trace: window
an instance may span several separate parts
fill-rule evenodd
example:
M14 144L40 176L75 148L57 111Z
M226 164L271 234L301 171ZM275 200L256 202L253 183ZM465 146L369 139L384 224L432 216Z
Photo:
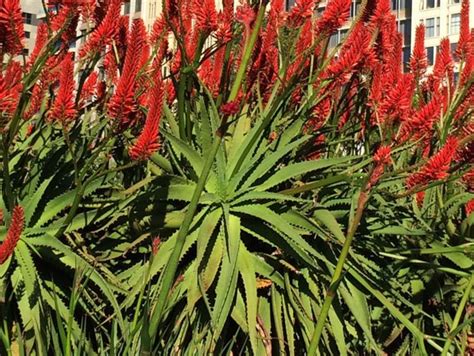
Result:
M460 0L451 0L451 4L459 4L460 2Z
M130 13L130 1L128 1L124 3L124 14L126 15Z
M440 36L440 17L437 17L436 20L436 36Z
M343 29L345 30L340 30L339 41L341 42L346 38L348 31L348 29Z
M410 55L411 55L410 48L409 46L403 48L403 66L405 71L408 71L409 67Z
M350 18L352 18L356 17L359 11L361 5L360 3L356 3L352 2L351 4L350 11Z
M25 38L29 39L30 37L30 32L26 31L23 33L25 34Z
M457 45L457 43L452 43L450 44L451 48L451 54L453 58L456 62L460 60L459 59L456 53Z
M400 22L400 32L403 36L403 44L406 45L410 45L411 35L411 20L403 20L401 21Z
M437 8L440 7L440 0L425 0L425 4L424 8L427 9Z
M425 20L426 38L435 37L435 18L429 18Z
M23 14L23 19L25 24L32 24L32 14L28 13L23 13L22 16Z
M411 0L391 0L391 9L395 11L400 10L411 9Z
M23 48L22 54L25 56L28 56L29 54L29 49L27 48Z
M455 34L459 34L460 30L460 14L453 14L452 16L451 14L450 27L450 34L455 35Z
M338 35L337 31L336 33L332 34L329 41L329 48L333 48L336 47L339 42Z
M142 1L140 0L136 0L135 8L135 12L140 12L141 10L142 5Z
M426 50L428 62L429 65L433 65L434 61L435 52L435 48L433 47L427 47Z

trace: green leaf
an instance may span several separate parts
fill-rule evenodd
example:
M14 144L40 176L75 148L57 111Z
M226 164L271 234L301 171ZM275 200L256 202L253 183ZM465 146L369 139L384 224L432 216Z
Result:
M319 222L326 226L329 230L342 244L345 240L345 236L341 229L340 225L331 213L331 212L325 209L316 209L313 214L313 217Z
M240 189L242 190L246 189L252 185L256 180L263 176L285 156L300 146L305 142L309 140L310 136L305 136L289 144L278 149L274 152L263 159L261 163L256 166L252 171L251 175L247 178Z
M254 266L250 254L243 243L240 243L238 262L241 276L243 281L245 292L247 316L248 330L251 345L254 355L258 354L257 333L257 300L258 302L257 293L256 278Z
M318 170L334 166L336 166L349 161L353 159L353 157L344 157L338 158L323 159L311 161L308 161L291 164L282 168L278 171L272 176L264 182L256 187L255 189L261 191L267 190L283 182L288 180L293 179L307 173Z
M226 245L222 262L221 270L217 284L216 291L216 300L214 304L212 317L213 321L213 331L214 339L217 339L226 324L235 296L237 285L238 268L237 261L240 243L240 220L237 216L224 214L225 220L224 229L223 233L225 237Z

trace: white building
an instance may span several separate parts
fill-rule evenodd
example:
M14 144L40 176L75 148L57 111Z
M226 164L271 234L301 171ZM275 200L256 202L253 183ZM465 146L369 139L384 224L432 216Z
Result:
M39 20L44 17L45 13L41 1L37 0L21 0L20 2L23 13L24 25L25 36L24 47L23 53L28 56L34 48L38 23L42 20Z
M453 52L459 39L461 16L460 18L461 6L461 0L413 0L412 11L412 25L411 37L415 39L415 34L416 26L420 23L424 23L426 28L425 35L425 47L427 51L428 60L430 64L434 63L440 40L445 37L449 38ZM470 28L474 27L474 4L470 5Z

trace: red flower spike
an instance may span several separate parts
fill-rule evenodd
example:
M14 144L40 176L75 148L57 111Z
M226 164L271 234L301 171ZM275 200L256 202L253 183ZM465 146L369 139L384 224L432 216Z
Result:
M375 166L369 181L369 189L375 185L378 182L384 171L384 167L392 162L391 157L391 150L390 146L380 146L375 153L373 158L375 163Z
M328 4L321 17L317 22L317 33L324 35L331 34L344 24L348 20L350 12L351 0L331 0Z
M474 212L474 199L470 200L467 204L466 202L465 208L466 214L468 216L472 213Z
M425 185L435 181L441 180L447 177L449 168L458 148L458 140L454 137L449 137L442 149L431 158L420 171L409 176L406 181L407 187L411 188L417 185Z
M0 248L0 265L6 262L7 259L12 255L17 244L19 240L24 227L24 212L22 207L16 206L13 210L12 215L12 219L5 240L1 243Z
M56 32L63 31L61 37L63 44L62 43L63 48L68 49L71 41L75 40L76 36L76 30L78 23L79 18L76 5L67 5L63 4L56 15L52 15L51 25L51 29Z
M398 137L398 141L401 142L410 138L417 140L420 138L425 137L425 138L430 136L434 125L439 119L441 114L441 101L438 97L434 97L431 101L422 107L408 119L402 123Z
M16 61L11 61L8 65L3 76L0 72L0 113L2 112L7 114L7 116L12 116L16 110L21 92L23 88L21 81L22 75L22 69L20 64Z
M136 78L142 64L143 52L146 51L147 45L146 41L147 37L144 23L142 19L134 19L132 27L129 45L126 54L122 74L119 80L116 90L109 103L108 108L108 112L110 116L118 120L120 126L129 126L133 119L133 115L137 110L137 103L135 98L136 90L138 83Z
M48 27L46 23L45 22L41 22L38 26L37 28L37 32L36 37L35 46L28 59L28 63L30 67L35 61L40 54L45 46L48 40Z
M222 105L221 105L220 109L221 113L225 116L229 116L234 115L238 113L240 108L240 101L238 100L233 100L235 101L231 101Z
M159 250L161 244L161 240L159 236L154 238L153 237L152 244L152 252L153 256L156 256Z
M217 21L217 14L215 6L214 0L194 0L192 3L192 12L196 21L195 25L195 29L205 35L207 35L212 32L216 30L218 26Z
M301 26L307 19L311 18L314 12L316 4L320 1L318 0L296 0L296 1L289 14L288 13L287 22L288 26L294 28Z
M378 28L383 28L387 22L391 21L391 7L390 0L378 0L380 1L376 1L376 6L374 10L370 19L371 24L380 27Z
M216 39L219 44L225 44L232 40L233 33L232 30L233 13L225 12L218 12L218 19L217 28L214 35Z
M94 30L80 51L80 57L84 57L88 55L93 55L103 49L107 45L111 43L113 38L119 27L118 27L120 16L122 0L110 0L109 5L101 5L108 9L105 16L98 26Z
M470 51L470 46L473 44L470 44L471 37L469 21L469 0L462 0L460 20L460 30L458 43L456 53L459 57L464 58L468 55Z
M386 123L390 123L394 121L405 121L411 112L411 105L414 89L414 79L412 74L409 73L402 76L398 83L387 90L385 98L381 102L377 111L379 120Z
M448 80L448 86L450 86L455 78L453 78L454 72L454 64L451 52L450 42L448 38L443 38L440 43L440 47L439 51L437 55L433 71L433 86L434 90L438 90L439 85L446 79Z
M166 40L167 34L169 33L169 29L164 16L161 14L160 16L156 18L155 22L153 24L150 36L150 43L154 45L155 44L161 41Z
M148 104L149 108L148 114L142 131L136 142L129 150L130 157L134 160L145 160L158 150L160 146L158 140L159 130L159 126L161 118L164 98L164 88L160 72L158 69L156 72L154 85L151 91Z
M64 125L72 121L76 117L77 113L75 106L73 93L75 85L74 76L74 64L72 58L72 54L67 54L61 64L61 69L59 83L59 88L48 115L48 119L51 121L57 121Z
M428 66L428 63L426 51L424 43L425 43L425 28L423 24L420 24L416 29L415 43L412 55L410 59L410 69L417 79L424 75Z
M82 106L93 97L96 93L96 89L98 78L99 77L98 72L94 71L88 76L88 77L84 83L81 93L80 101L80 105Z
M246 38L250 37L250 33L251 27L256 18L256 14L252 7L245 3L245 4L238 6L236 10L236 14L235 16L236 20L244 25Z
M390 146L380 146L374 155L374 161L378 164L386 165L391 163L391 150Z
M23 49L24 29L22 13L20 5L20 0L4 0L0 2L0 47L1 49L0 54L5 53L12 55L16 55L21 53Z

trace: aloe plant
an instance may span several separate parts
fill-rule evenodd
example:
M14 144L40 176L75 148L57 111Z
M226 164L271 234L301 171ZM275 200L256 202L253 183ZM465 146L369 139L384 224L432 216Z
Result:
M415 49L409 63L401 64L401 39L387 1L363 2L344 41L331 49L329 37L348 20L350 0L331 0L322 14L315 13L315 0L300 0L287 12L281 0L243 2L235 7L225 0L219 12L213 1L164 1L162 13L148 32L143 20L120 16L121 1L50 3L45 22L40 25L35 51L22 61L17 55L23 34L19 1L7 0L0 4L0 52L3 57L0 79L1 153L0 316L1 353L50 354L332 354L463 354L469 351L468 334L471 323L473 230L472 131L473 44L464 0L456 64L448 40L442 40L435 66L429 71L423 43L423 26L418 27ZM75 39L79 16L88 30L73 60L68 43Z

